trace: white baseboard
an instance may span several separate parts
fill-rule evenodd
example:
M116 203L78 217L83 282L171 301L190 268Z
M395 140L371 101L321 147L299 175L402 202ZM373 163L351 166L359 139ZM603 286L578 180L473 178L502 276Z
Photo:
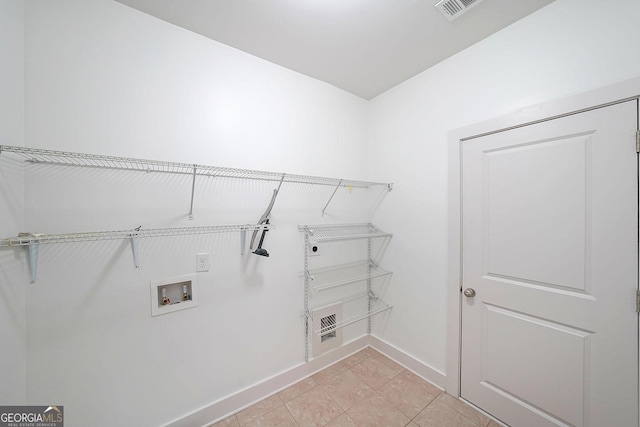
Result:
M327 353L264 380L210 404L178 419L167 423L162 427L178 427L209 426L284 389L341 360L369 345L370 336L366 335L343 345Z
M418 360L392 345L377 337L369 335L369 345L373 348L401 365L432 384L443 390L445 389L446 381L446 374Z
M162 427L178 427L209 426L276 393L298 382L368 346L378 351L438 387L444 389L446 375L421 362L390 344L374 336L366 335L318 357L275 375L260 382L210 404L180 418L166 424Z

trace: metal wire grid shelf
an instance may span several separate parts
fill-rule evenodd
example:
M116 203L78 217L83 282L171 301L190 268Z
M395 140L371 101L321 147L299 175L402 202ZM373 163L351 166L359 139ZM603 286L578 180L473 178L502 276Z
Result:
M17 246L24 246L38 244L73 243L79 242L112 240L132 238L143 238L172 236L234 232L260 230L274 227L263 225L247 224L245 225L226 225L214 226L182 227L109 231L81 232L77 233L55 234L21 233L17 236L0 240L0 247Z
M371 261L361 261L359 262L310 270L306 272L310 280L311 288L319 292L355 283L378 278L385 278L389 279L393 273L383 269Z
M329 225L304 225L298 227L299 231L305 233L313 241L319 243L324 243L351 240L367 239L372 238L385 238L390 239L393 235L379 229L369 222L362 224L351 224Z
M382 187L391 192L393 183L385 183L343 179L243 169L231 168L197 164L152 160L62 151L49 150L5 145L0 145L0 155L4 152L17 155L34 164L46 164L68 166L101 168L192 175L191 200L189 214L189 218L193 219L193 212L196 176L269 181L292 183L333 186L334 190L322 211L323 216L339 187L354 188L365 188Z
M139 247L138 243L140 238L162 237L233 232L241 232L242 255L244 251L247 231L271 230L273 226L265 224L260 225L252 224L244 225L223 225L213 226L179 227L144 229L139 228L130 230L83 232L58 234L21 233L17 236L0 240L0 247L12 247L27 246L29 253L29 260L30 280L33 284L37 278L37 271L39 246L41 244L73 243L125 239L130 239L135 267L139 269Z
M240 179L247 179L273 181L281 181L291 183L298 183L344 187L368 188L382 186L391 189L392 183L385 183L343 179L253 170L222 167L196 164L162 161L122 157L50 150L14 146L0 145L0 153L5 152L19 155L29 162L47 164L131 170L149 172L171 173Z
M393 308L393 306L387 304L370 291L369 292L349 298L349 301L354 301L361 300L362 304L367 306L367 310L337 322L323 325L320 318L314 318L311 310L307 311L306 314L314 333L321 336L329 334L337 330L360 321L371 318L371 317L384 312ZM346 300L342 302L347 302Z

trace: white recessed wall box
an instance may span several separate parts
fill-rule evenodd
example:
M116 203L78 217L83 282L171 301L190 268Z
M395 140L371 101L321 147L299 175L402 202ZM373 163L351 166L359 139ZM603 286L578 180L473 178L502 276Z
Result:
M156 316L195 307L198 305L197 292L197 274L187 274L187 275L151 281L150 288L151 310L151 315Z

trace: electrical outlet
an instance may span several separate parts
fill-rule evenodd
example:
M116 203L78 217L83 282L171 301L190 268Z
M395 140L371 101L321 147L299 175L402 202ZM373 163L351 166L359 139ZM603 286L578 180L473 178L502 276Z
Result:
M209 254L207 253L199 253L197 254L196 255L196 272L205 272L209 271Z

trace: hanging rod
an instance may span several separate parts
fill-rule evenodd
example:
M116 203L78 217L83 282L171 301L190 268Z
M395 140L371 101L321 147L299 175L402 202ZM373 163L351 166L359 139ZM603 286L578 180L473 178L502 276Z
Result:
M40 244L75 243L80 242L126 239L130 239L135 267L139 269L139 247L138 243L140 238L163 237L188 235L209 234L231 232L241 232L241 249L245 246L246 230L262 230L275 228L270 225L245 224L247 225L223 225L213 226L179 227L109 231L83 232L77 233L55 234L21 233L17 236L0 240L0 247L16 247L20 246L27 247L29 254L30 278L31 284L37 280L37 267Z
M253 170L222 167L185 163L152 160L61 151L12 146L0 145L0 154L4 152L16 154L33 163L102 168L168 173L242 179L273 181L279 181L284 177L284 182L332 186L364 188L385 187L390 191L392 187L392 183L385 183L343 179Z

